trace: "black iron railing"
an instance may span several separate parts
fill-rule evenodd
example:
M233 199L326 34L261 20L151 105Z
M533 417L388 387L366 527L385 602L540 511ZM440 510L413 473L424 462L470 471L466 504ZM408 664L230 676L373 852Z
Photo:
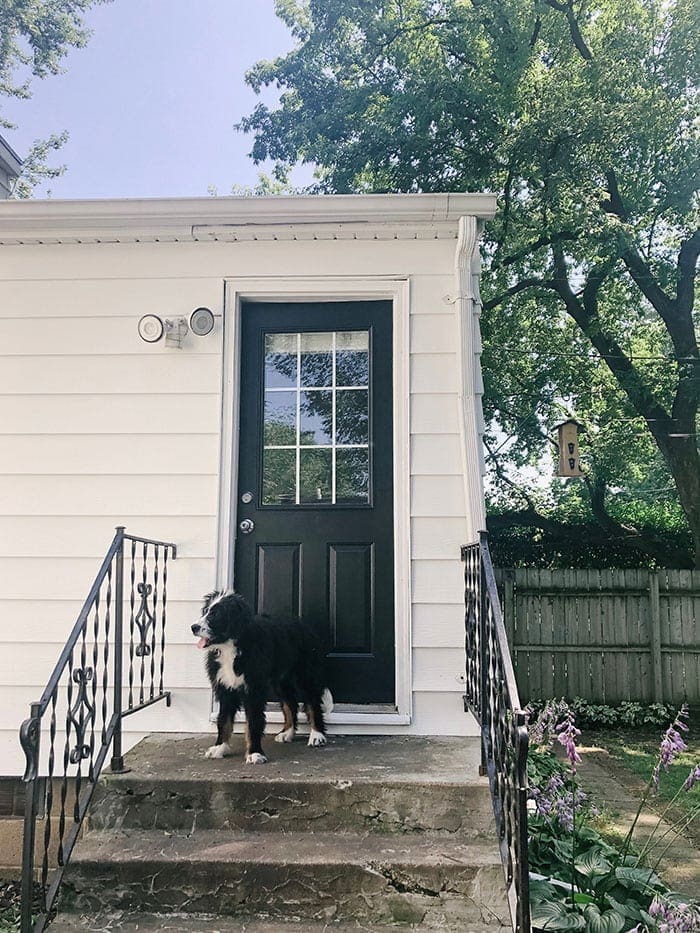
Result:
M527 761L528 737L525 713L521 708L499 601L486 533L481 531L479 542L462 547L462 559L465 564L465 612L466 684L465 707L475 715L481 727L482 773L488 775L514 930L518 933L529 933L530 927L527 839Z
M163 699L170 706L170 693L164 690L165 637L167 605L168 560L176 557L176 545L130 535L119 527L40 701L31 704L30 715L20 728L20 740L26 758L21 920L21 933L43 930L49 920L59 888L99 776L111 747L111 771L123 771L122 718ZM43 832L38 836L39 821L43 819Z

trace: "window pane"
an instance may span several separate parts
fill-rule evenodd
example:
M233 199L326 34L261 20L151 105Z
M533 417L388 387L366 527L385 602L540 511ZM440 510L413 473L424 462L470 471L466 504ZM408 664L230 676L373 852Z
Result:
M336 385L341 386L368 386L369 340L368 332L363 331L355 332L339 332L336 336Z
M295 504L296 466L296 450L265 450L263 454L263 488L262 503L268 505Z
M297 334L265 334L265 388L288 387L295 387L297 380Z
M264 435L264 442L265 446L278 445L296 445L296 402L297 396L296 392L281 391L265 392Z
M305 446L332 444L332 408L333 394L332 390L300 392L300 445Z
M336 444L368 444L368 390L337 391L336 402Z
M337 449L336 454L336 501L340 503L344 502L369 501L369 449Z
M301 449L300 454L300 503L307 503L332 502L332 449Z
M302 333L301 338L301 385L305 387L323 387L332 385L333 353L333 333Z

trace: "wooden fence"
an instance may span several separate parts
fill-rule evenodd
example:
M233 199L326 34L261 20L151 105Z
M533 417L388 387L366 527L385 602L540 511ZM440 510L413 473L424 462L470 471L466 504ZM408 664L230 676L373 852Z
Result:
M496 574L521 698L581 697L593 702L612 704L627 700L700 704L700 571L678 570L546 570L528 569L497 569Z

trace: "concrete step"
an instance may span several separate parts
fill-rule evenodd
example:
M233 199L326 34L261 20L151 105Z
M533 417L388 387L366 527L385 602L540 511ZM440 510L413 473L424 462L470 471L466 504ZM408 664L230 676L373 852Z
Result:
M143 741L127 755L128 775L104 775L97 789L90 819L91 829L159 829L164 831L247 830L258 832L320 831L385 833L428 832L459 835L467 842L494 838L492 808L486 779L478 777L479 740L452 737L332 736L325 748L308 748L303 736L288 744L275 743L270 736L266 741L267 765L245 765L242 735L233 737L233 756L223 759L205 759L204 752L213 743L212 735L153 735Z
M432 928L423 923L417 924L366 924L358 921L351 923L326 922L318 923L305 920L269 921L252 918L223 918L208 914L191 915L181 914L149 914L128 912L59 916L51 924L51 933L129 933L357 933L378 931L388 933L402 929L419 929L427 932ZM511 928L476 922L460 922L452 928L458 933L510 933ZM446 931L451 928L443 924L431 929Z
M198 831L192 836L131 829L127 832L91 833L83 838L67 874L62 909L93 916L100 910L138 910L171 915L175 913L206 913L221 917L254 916L276 921L292 918L322 923L337 922L424 924L452 929L465 929L464 923L504 925L508 917L503 891L503 873L495 845L469 844L436 834L397 835L290 832L283 834Z

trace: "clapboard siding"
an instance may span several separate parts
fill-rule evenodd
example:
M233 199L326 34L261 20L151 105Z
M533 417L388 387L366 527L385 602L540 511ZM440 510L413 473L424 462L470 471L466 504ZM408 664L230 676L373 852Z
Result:
M440 518L414 517L411 522L412 532L411 540L412 544L412 557L416 560L424 559L431 560L440 559L459 560L461 546L465 543L465 521L463 517L453 516Z
M93 317L79 316L53 317L48 319L36 318L0 318L0 346L5 356L33 356L50 357L66 355L88 357L129 356L152 357L159 354L159 347L154 351L154 346L135 338L138 317L142 314L132 310L131 317ZM189 355L217 357L220 352L219 342L212 339L204 340L188 333L183 344ZM166 317L174 317L172 310L168 310ZM180 316L188 316L190 308ZM220 331L220 319L215 331Z
M410 372L411 389L413 393L445 393L454 397L457 391L458 378L457 373L456 357L454 352L414 354L411 357Z
M465 636L464 621L465 610L463 601L454 604L446 603L418 603L413 605L413 623L412 638L414 649L436 647L458 649L464 649Z
M216 313L220 313L223 305L223 288L220 276L212 279L187 277L165 278L156 276L140 278L107 276L96 282L87 277L88 270L72 269L73 277L44 280L35 277L19 280L1 280L3 273L19 272L19 267L8 269L0 257L0 318L44 321L49 327L53 318L81 317L93 322L101 318L121 317L128 321L127 327L133 332L133 326L142 314L152 313L169 318L188 315L194 307L205 304ZM19 258L20 253L4 246L3 254ZM41 260L41 251L36 257L39 264Z
M0 452L0 474L67 475L110 475L187 474L218 475L219 447L219 434L199 435L195 444L189 434L159 435L157 444L146 434L105 435L97 434L81 434L5 435Z
M411 314L410 345L412 354L438 353L453 354L458 337L454 312L439 314Z
M437 433L454 435L459 433L459 423L457 399L456 395L449 395L429 393L416 393L411 396L410 418L411 432L417 434L426 434Z
M412 578L413 600L414 604L423 603L436 604L447 603L452 605L464 600L464 583L463 576L460 572L461 565L459 560L419 560L412 562Z
M418 692L427 691L464 692L465 672L465 657L463 649L431 647L414 650L414 690Z
M462 477L453 475L437 475L435 476L414 476L411 481L412 499L411 511L412 517L452 517L465 514L464 491Z
M96 522L92 516L0 516L0 557L54 558L58 557L91 559L96 569L106 552L117 525L124 525L133 535L147 532L158 540L170 541L177 537L179 553L183 556L215 558L216 516L169 516L116 514L102 517Z
M179 433L190 435L195 446L202 435L219 433L221 416L219 392L198 392L194 386L188 394L177 394L177 403L173 404L173 396L160 385L152 393L96 392L91 394L65 393L50 395L32 392L24 394L0 394L0 426L9 434L61 434L143 434L149 436Z
M177 543L179 559L169 564L166 684L174 692L172 709L159 705L126 720L125 745L152 729L202 731L209 727L210 695L189 629L204 593L214 586L219 492L224 285L228 278L242 294L249 277L274 276L271 293L283 294L287 278L308 275L410 277L409 369L412 646L414 718L408 731L465 734L474 726L461 707L464 656L462 570L458 555L466 524L458 397L457 326L454 299L454 241L342 241L294 243L114 244L3 249L0 253L0 590L0 613L15 623L1 635L0 772L17 773L22 765L15 732L31 701L37 698L77 615L117 525L125 524L128 531ZM141 343L135 327L144 312L175 319L204 304L218 316L214 332L203 340L189 335L182 350ZM402 731L398 727L373 727L370 731Z
M459 435L435 434L416 434L411 437L411 454L410 467L412 475L443 475L449 473L462 477L462 454Z
M352 278L360 276L416 276L434 273L436 268L451 269L454 262L454 240L351 241L345 240L316 240L304 242L268 241L263 244L254 242L103 244L62 245L54 248L3 246L0 258L0 277L14 280L23 279L31 281L64 280L95 281L108 288L115 279L157 279L171 281L202 279L240 279L243 283L250 277L276 278L295 277L301 274L318 275L320 270L336 276ZM140 303L139 293L133 293L132 304ZM284 285L278 281L279 290L283 293Z
M0 515L75 515L112 516L122 508L126 514L189 515L216 515L217 493L217 479L213 476L179 476L174 480L168 474L141 476L54 476L49 484L44 476L7 476L0 485Z
M99 567L99 562L77 558L6 558L0 559L0 591L5 599L43 599L56 600L86 597ZM190 599L211 590L214 577L213 560L178 557L177 563L170 561L169 565L168 598L173 600ZM140 571L139 554L137 549L137 576ZM130 550L127 545L126 566L130 558Z
M17 633L25 644L51 644L56 659L70 632L82 607L81 599L59 599L53 598L41 599L34 596L30 599L6 597L0 601L0 617L12 620L12 626L5 626L0 639L0 645L12 644ZM200 615L201 597L179 600L172 598L169 592L167 608L167 626L168 642L192 645L191 625ZM169 565L170 584L180 567ZM126 619L130 618L126 604Z
M0 355L0 394L38 394L69 395L82 394L147 394L151 389L158 392L166 391L173 396L188 395L196 385L198 392L218 393L220 384L219 365L213 365L209 355L180 354L175 365L174 350L167 355L158 346L158 350L150 353L99 357L68 355L44 358L34 357L35 363L30 362L31 358ZM132 410L133 417L139 417L139 412ZM155 413L148 411L148 418L154 417Z

